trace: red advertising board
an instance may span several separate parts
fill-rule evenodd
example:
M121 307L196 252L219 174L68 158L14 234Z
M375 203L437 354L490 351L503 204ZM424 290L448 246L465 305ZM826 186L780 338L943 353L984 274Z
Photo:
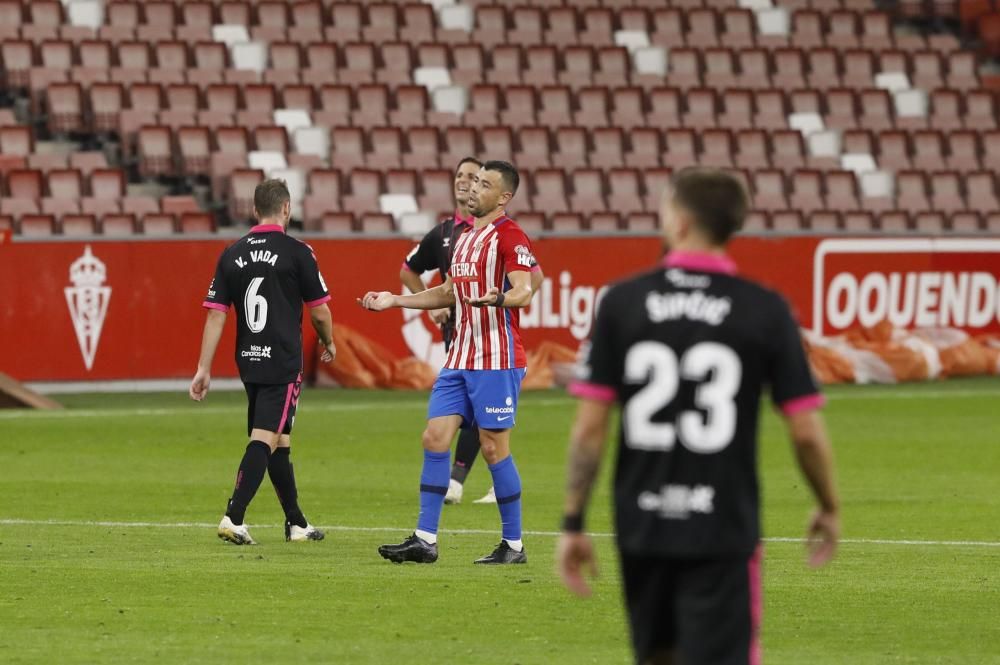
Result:
M205 311L200 307L220 253L230 239L12 243L0 243L0 282L7 287L0 308L0 370L25 381L187 378L194 372ZM781 291L791 302L803 325L827 333L868 322L879 312L908 325L947 324L977 332L1000 331L998 293L1000 278L1000 240L826 240L814 237L746 238L735 241L731 251L743 273ZM574 347L589 334L594 309L607 283L656 264L663 250L656 237L547 237L533 246L546 275L545 283L523 316L524 339L529 348L547 340ZM334 300L330 303L335 318L402 356L411 354L438 365L444 355L438 334L422 313L396 311L374 314L359 309L354 299L368 290L398 290L400 261L414 244L407 240L311 239ZM215 376L236 376L232 322L217 353ZM308 344L315 340L305 325Z
M974 332L999 332L1000 326L1000 239L903 239L888 238L884 239L830 239L819 243L815 253L812 282L812 329L819 334L832 334L860 326L868 327L887 319L896 328L926 328L943 327L964 329Z

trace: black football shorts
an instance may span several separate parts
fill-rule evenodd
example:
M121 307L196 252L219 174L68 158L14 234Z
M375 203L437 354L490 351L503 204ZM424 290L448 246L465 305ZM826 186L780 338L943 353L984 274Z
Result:
M759 635L762 607L760 576L761 547L753 555L745 558L713 560L686 560L621 553L624 591L636 662L641 664L658 652L675 650L674 665L759 665L761 658Z
M293 427L297 404L301 390L301 373L294 382L286 384L270 384L248 383L244 384L248 399L248 437L253 429L261 429L282 434L290 434Z

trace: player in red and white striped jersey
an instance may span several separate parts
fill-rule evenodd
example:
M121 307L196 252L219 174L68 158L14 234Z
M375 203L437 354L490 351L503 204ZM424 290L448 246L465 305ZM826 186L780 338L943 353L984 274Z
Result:
M521 481L509 449L510 430L514 424L521 381L526 371L526 356L519 332L519 308L529 305L532 295L532 273L540 270L525 232L504 212L520 181L515 167L504 161L486 161L470 190L468 207L476 219L473 228L464 232L456 242L448 277L441 286L408 296L369 292L358 302L374 312L396 307L435 309L456 304L456 335L444 368L437 379L429 402L427 427L423 436L424 462L420 488L420 515L415 533L401 544L379 547L381 556L395 562L411 561L429 563L437 560L437 531L444 498L448 488L450 443L459 427L479 427L483 456L489 464L502 521L502 541L493 552L475 562L486 564L525 563L527 558L521 541Z

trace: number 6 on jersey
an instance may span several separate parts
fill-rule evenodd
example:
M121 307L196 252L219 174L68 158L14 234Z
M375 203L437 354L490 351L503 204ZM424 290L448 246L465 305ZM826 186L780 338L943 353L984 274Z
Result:
M265 277L254 277L250 282L244 297L244 305L247 325L251 332L256 333L263 331L266 325L268 310L268 305L267 300L262 296L257 293Z

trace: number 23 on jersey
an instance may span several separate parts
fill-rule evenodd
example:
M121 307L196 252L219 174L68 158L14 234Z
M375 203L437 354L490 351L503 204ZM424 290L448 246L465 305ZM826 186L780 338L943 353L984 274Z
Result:
M625 383L643 386L624 406L625 445L638 450L666 452L673 449L677 441L692 452L703 454L718 453L731 443L736 432L737 410L735 399L741 385L742 367L738 355L728 346L715 342L703 342L695 345L679 356L670 346L654 341L641 341L632 346L625 357ZM676 399L681 379L697 382L694 404L706 414L691 410L679 412L674 422L654 422L654 416Z

